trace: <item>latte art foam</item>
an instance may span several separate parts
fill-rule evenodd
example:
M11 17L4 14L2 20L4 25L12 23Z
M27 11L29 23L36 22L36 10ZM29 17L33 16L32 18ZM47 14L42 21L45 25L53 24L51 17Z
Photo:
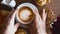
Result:
M24 20L30 19L29 18L30 13L29 10L25 9L27 10L23 10L20 14L21 17L20 18Z
M22 7L19 11L18 15L21 20L25 22L28 22L32 20L34 15L32 9L28 7Z

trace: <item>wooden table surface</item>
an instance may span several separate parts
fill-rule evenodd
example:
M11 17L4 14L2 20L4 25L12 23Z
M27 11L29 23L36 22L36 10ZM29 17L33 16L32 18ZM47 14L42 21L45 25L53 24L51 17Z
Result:
M52 1L42 8L47 8L51 9L58 15L60 15L60 0L50 0ZM15 0L17 4L15 8L19 5L23 3L28 2L33 4L38 8L39 12L42 7L40 7L33 1L35 0ZM1 1L3 0L0 0ZM1 7L0 6L0 8L1 8Z
M16 3L15 10L17 6L23 3L28 2L34 4L38 9L41 14L42 9L44 8L48 9L52 9L55 14L60 15L60 0L50 0L52 1L45 6L41 7L36 4L34 0L15 0L17 4ZM7 10L11 11L13 9L4 5L1 5L0 3L0 10L3 9L3 10ZM34 31L33 29L35 29L30 26L32 31ZM35 32L34 34L36 34ZM0 0L1 1L3 0ZM34 32L32 32L32 33L33 33Z

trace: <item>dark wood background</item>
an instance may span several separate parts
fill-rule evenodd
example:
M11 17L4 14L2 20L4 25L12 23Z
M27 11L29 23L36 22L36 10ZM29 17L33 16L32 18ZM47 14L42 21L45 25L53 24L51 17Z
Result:
M22 3L28 2L34 4L38 9L41 14L41 12L43 8L46 8L46 9L52 9L55 14L60 15L60 0L51 0L51 2L44 6L43 7L41 7L37 5L34 0L15 0L17 4L16 4L16 6L14 7L14 9L16 9L18 5L22 4ZM8 10L11 11L13 8L11 8L5 5L2 5L0 4L0 10ZM35 27L33 27L29 25L29 29L28 29L31 33L30 34L36 34L36 32L34 30L36 30ZM0 0L0 2L3 0ZM30 29L30 30L29 29ZM31 31L32 30L32 31Z
M50 0L52 1L45 6L43 8L45 7L46 8L52 9L57 15L60 15L60 0ZM15 0L17 4L15 8L19 5L23 3L28 2L34 4L38 9L40 12L41 7L40 7L36 4L34 0ZM2 8L0 4L0 10ZM3 8L6 9L8 8ZM3 0L0 0L1 1Z

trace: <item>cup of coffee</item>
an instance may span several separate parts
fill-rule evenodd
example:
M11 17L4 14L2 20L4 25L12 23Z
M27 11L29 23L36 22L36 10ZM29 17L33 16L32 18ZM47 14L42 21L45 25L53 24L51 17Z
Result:
M17 7L17 11L18 10L16 14L16 17L19 22L23 24L28 24L32 22L34 18L34 13L35 9L33 9L34 7L37 8L32 4L28 3L25 3L21 4L21 5Z

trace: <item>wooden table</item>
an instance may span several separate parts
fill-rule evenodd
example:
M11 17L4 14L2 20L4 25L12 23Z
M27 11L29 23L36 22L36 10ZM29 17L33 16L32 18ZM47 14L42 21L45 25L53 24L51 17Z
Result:
M34 1L35 0L15 0L17 4L16 5L14 8L16 9L18 5L22 4L23 3L28 2L34 4L38 9L40 14L43 8L49 9L52 9L54 12L55 13L58 15L60 15L60 0L51 0L51 2L45 6L41 7L37 5ZM11 11L13 9L7 6L3 5L0 4L0 10L3 9L3 10L7 10ZM29 25L31 27L28 27L32 29L29 30L32 30L31 33L32 34L32 33L35 34L36 34L33 29L35 28L33 28ZM1 1L2 0L0 0L0 1Z
M58 15L60 15L60 0L51 0L51 2L45 6L43 7L51 9ZM38 9L40 12L41 7L40 7L36 4L35 4L34 0L15 0L17 4L15 8L19 5L23 3L28 2L34 4ZM2 8L1 5L0 8ZM1 1L3 0L0 0Z

